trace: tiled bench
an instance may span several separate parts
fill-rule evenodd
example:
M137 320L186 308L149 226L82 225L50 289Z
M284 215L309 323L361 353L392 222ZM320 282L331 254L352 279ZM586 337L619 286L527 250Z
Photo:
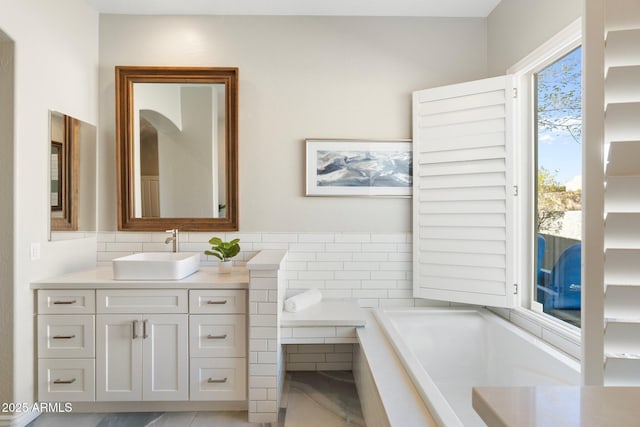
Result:
M346 300L324 300L319 303L299 312L294 313L283 311L280 322L280 336L282 344L345 344L358 343L356 328L366 326L366 313L359 307L356 301Z

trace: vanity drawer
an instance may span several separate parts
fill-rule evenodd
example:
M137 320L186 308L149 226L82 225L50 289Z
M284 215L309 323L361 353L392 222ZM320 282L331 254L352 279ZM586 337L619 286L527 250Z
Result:
M88 314L95 313L95 290L38 290L38 314Z
M38 357L43 358L90 358L94 357L95 338L94 329L94 315L38 315Z
M246 357L246 315L191 315L189 318L190 342L190 353L191 357Z
M214 400L218 401L227 400L245 400L247 387L246 376L246 358L192 358L190 365L190 400Z
M246 290L191 290L189 297L189 313L210 314L241 314L246 313Z
M114 289L110 290L97 290L97 313L135 313L139 314L154 313L188 313L188 291L185 289L155 289L133 290Z
M91 401L95 401L95 363L94 359L38 359L38 400L43 401L55 401L68 402Z

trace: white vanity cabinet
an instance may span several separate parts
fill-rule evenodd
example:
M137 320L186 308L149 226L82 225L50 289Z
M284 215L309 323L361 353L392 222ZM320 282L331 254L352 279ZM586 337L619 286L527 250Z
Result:
M37 297L38 315L37 325L38 367L38 399L42 401L95 401L95 349L94 340L95 302L93 290L40 290Z
M37 293L38 401L94 402L97 408L116 408L117 402L140 402L141 407L156 408L152 402L161 402L179 408L205 408L206 402L223 401L220 407L239 408L247 398L248 375L247 302L248 272L239 269L230 275L217 275L215 271L203 269L186 279L177 281L115 281L110 269L98 269L62 276L32 284Z
M191 400L246 400L247 371L246 346L247 339L246 316L246 290L190 290L189 320L190 340L190 392Z
M115 289L97 291L96 350L96 396L98 401L173 401L188 400L188 337L187 290L181 289L174 290L140 289L130 290Z

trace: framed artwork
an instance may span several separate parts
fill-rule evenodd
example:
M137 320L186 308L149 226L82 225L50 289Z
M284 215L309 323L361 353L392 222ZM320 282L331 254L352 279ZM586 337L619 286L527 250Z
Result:
M410 197L412 188L412 144L410 140L306 139L306 196L377 196Z

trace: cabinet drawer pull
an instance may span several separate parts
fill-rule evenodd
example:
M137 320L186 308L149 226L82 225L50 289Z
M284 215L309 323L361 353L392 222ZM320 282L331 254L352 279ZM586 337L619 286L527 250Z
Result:
M74 378L70 380L65 380L57 379L52 382L55 384L71 384L75 382L76 380L76 378Z
M74 334L72 335L56 335L51 338L55 339L72 339L76 337L76 335Z
M207 339L226 339L227 335L228 334L218 335L214 335L208 334L207 337Z
M69 305L76 304L77 302L77 300L57 300L52 303L55 305Z
M227 303L229 301L225 300L208 300L207 303L209 305L222 305Z
M138 321L137 320L133 320L132 323L132 339L136 339L138 338L137 329L137 325Z
M148 320L146 319L144 320L143 321L143 339L144 339L148 338L148 334L147 329Z
M226 383L227 381L227 377L226 377L222 379L216 379L208 378L207 382L210 383Z

